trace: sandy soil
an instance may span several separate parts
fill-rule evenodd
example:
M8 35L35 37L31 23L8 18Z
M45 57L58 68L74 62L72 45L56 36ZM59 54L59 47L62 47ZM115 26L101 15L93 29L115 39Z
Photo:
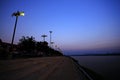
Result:
M8 60L1 60L0 63L0 80L87 80L87 78L79 71L78 70L76 66L75 66L73 61L69 58L65 57L45 57L41 58L34 58L24 59Z

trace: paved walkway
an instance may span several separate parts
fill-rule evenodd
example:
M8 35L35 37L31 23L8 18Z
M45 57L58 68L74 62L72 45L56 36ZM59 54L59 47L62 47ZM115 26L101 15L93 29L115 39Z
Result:
M88 80L83 73L80 72L74 64L72 60L72 59L65 57L45 57L41 58L34 58L24 59L8 60L1 60L0 63L0 80Z

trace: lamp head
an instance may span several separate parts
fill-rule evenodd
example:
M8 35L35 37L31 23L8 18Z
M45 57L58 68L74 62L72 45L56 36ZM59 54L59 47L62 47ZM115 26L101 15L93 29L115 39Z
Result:
M25 15L23 11L22 12L16 11L18 12L15 12L11 15L14 16L24 16Z
M52 31L48 31L51 33L52 33Z
M24 16L25 15L24 12L19 12L20 17L21 16Z

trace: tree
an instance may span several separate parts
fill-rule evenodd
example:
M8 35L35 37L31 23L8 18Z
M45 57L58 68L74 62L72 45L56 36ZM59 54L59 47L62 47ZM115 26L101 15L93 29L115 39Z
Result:
M45 41L43 42L37 42L36 44L36 48L37 52L42 52L42 55L47 56L48 54L49 49L48 44L49 43Z
M35 42L36 42L34 37L30 36L32 37L27 37L29 36L25 37L24 36L18 41L20 41L19 44L18 42L19 50L25 52L30 53L34 52L35 48Z
M29 36L25 37L24 36L19 40L18 47L18 48L20 55L18 55L18 56L26 58L27 57L31 57L46 56L60 56L63 54L61 53L60 52L53 49L48 46L48 42L45 41L41 42L36 42L34 38L35 37L30 36L32 37L27 37Z
M0 39L0 45L2 43L2 39Z

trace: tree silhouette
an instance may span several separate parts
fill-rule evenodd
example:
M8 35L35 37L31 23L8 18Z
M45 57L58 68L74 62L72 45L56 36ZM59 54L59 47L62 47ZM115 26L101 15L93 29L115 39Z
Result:
M35 37L30 36L32 37L27 37L29 36L25 37L24 36L19 40L20 42L18 44L18 50L20 54L20 56L25 58L28 57L32 57L47 56L60 56L63 54L61 53L60 52L53 49L48 46L48 42L45 41L41 42L36 42L34 38Z
M2 41L0 38L0 43L1 45Z
M36 44L36 48L37 52L41 52L43 56L48 56L49 54L48 50L49 52L48 42L44 41L45 42L37 42Z
M8 50L6 49L8 49L6 45L6 43L5 45L2 41L2 39L0 39L0 59L7 59L8 55Z
M21 42L18 43L19 49L20 51L30 53L34 52L35 48L35 39L34 41L35 38L31 36L32 37L27 37L29 36L25 37L23 36L19 41Z

